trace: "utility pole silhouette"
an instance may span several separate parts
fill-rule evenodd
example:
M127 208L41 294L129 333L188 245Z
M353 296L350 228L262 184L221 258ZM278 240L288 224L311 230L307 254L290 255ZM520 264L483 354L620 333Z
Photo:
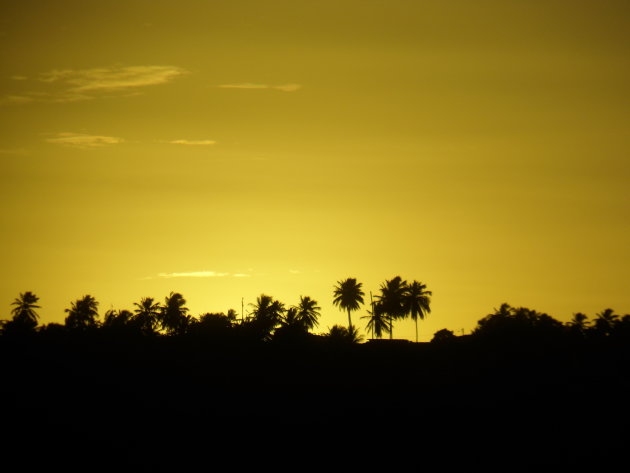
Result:
M370 296L372 313L372 317L375 317L374 307L374 303L372 295L372 291L370 291ZM371 328L372 334L372 339L374 339L374 322L372 322L372 330Z

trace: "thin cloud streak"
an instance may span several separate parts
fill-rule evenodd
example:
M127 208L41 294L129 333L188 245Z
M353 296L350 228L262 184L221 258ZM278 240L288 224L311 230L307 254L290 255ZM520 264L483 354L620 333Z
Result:
M284 91L285 92L295 92L303 87L299 84L270 85L265 84L247 83L238 83L236 84L227 84L219 85L218 88L230 89L263 90L267 89Z
M117 144L124 142L122 138L107 136L65 132L63 133L58 133L56 137L46 139L46 142L66 146L86 149L95 148Z
M168 141L168 143L173 144L191 146L208 146L215 145L217 141L211 140L196 140L178 139L180 140L176 140Z
M269 88L269 86L264 84L242 83L240 84L225 84L217 86L220 88L233 89L265 89Z

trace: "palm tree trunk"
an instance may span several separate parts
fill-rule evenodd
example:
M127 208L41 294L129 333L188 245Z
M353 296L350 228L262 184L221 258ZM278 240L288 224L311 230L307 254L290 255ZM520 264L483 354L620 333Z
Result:
M418 343L418 331L417 316L415 319L415 323L416 339L416 343Z
M390 340L394 339L393 338L393 319L390 315L389 319L390 323Z
M352 330L351 313L350 309L349 308L348 311L349 327L348 325L349 329L350 332Z

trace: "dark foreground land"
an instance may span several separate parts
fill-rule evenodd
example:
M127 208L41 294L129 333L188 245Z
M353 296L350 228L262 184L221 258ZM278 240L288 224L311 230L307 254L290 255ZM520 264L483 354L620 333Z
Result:
M414 471L569 471L586 466L592 471L624 471L628 468L629 382L630 351L626 343L610 343L605 340L546 346L485 343L465 336L444 343L418 344L395 341L375 341L357 345L329 344L314 337L295 343L228 344L168 337L134 340L84 334L61 338L0 339L2 366L2 410L3 460L19 458L19 468L4 471L30 471L29 466L96 471L236 471L290 469Z

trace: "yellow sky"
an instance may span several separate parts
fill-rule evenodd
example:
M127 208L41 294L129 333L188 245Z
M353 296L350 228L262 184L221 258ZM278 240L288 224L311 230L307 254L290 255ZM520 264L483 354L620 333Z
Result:
M502 302L530 307L567 321L577 310L591 315L607 307L629 314L630 131L629 97L630 6L626 1L262 1L4 1L0 7L0 301L8 318L11 300L28 289L40 296L42 322L61 322L71 301L88 293L95 296L103 308L129 308L146 295L162 300L171 290L183 293L193 314L237 308L265 292L291 305L303 294L317 299L323 310L319 332L348 318L332 306L332 287L340 278L355 277L376 294L380 283L395 276L423 281L433 293L432 312L420 326L420 338L427 341L438 329L468 330ZM395 337L415 338L412 321L395 325Z

